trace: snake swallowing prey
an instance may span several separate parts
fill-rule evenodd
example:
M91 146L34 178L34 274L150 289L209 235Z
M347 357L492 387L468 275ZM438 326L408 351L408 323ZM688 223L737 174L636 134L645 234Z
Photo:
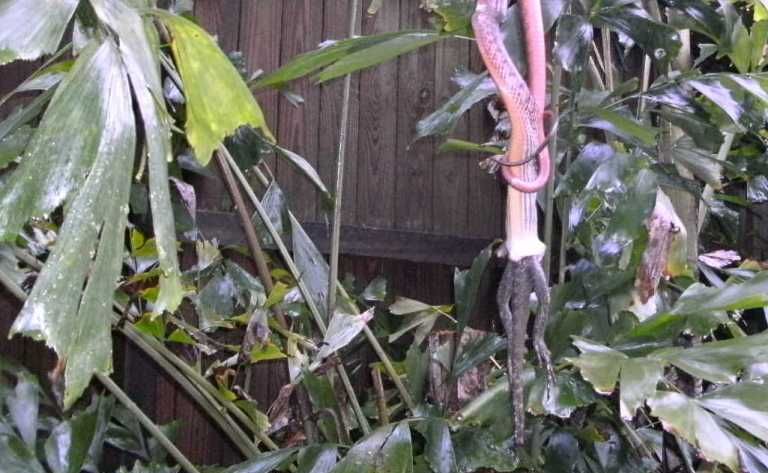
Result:
M528 73L526 82L515 66L504 44L501 24L507 14L508 0L477 0L472 22L476 40L481 55L509 115L512 130L501 172L507 186L504 254L509 259L497 293L500 315L508 340L507 367L515 425L515 443L520 445L524 444L525 414L522 374L526 348L526 336L529 314L529 300L532 290L536 295L540 304L533 330L533 346L540 364L546 373L548 388L555 382L549 351L544 342L544 335L549 309L549 285L540 262L546 248L538 236L536 192L545 186L550 176L550 158L545 145L535 157L536 150L545 139L543 120L546 89L546 65L545 42L540 0L518 0L524 33Z

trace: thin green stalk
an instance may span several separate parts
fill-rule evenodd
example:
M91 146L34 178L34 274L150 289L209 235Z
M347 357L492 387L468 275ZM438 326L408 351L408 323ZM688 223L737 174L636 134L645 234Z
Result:
M301 273L294 262L288 249L283 242L279 234L270 220L263 206L235 161L225 147L224 152L235 175L238 179L270 234L288 269L295 277L298 286L321 333L325 336L326 326L306 286L299 277ZM410 410L414 410L416 406L407 389L401 380L391 360L374 333L365 325L362 332L375 351L403 400ZM349 296L337 280L336 285L337 289L345 299L349 299ZM342 382L347 373L343 373Z
M546 201L544 231L544 241L546 248L543 265L547 279L549 282L551 271L551 261L553 234L554 210L555 212L554 200L555 180L557 165L558 141L556 134L550 141L549 146L549 153L552 164L550 168L550 177L546 189ZM553 67L552 80L550 86L550 104L552 116L552 122L555 123L559 120L560 107L559 106L559 96L562 79L562 67L556 62Z
M344 84L342 102L342 114L340 120L339 142L336 174L331 241L329 260L328 303L328 314L334 314L336 302L336 288L338 276L341 224L341 212L344 183L344 173L346 157L346 143L349 124L349 111L352 74L347 74L344 79ZM353 0L349 26L349 37L355 37L357 14L360 8L358 0Z
M219 151L227 160L233 172L239 181L274 241L289 271L293 275L317 326L324 337L327 331L327 327L314 301L310 292L301 278L301 273L298 269L282 239L272 223L266 211L247 180L226 147L221 146ZM367 434L371 432L370 426L357 398L343 364L337 367L338 373L363 432Z
M162 431L127 395L124 391L107 376L97 373L96 376L101 383L119 400L137 419L142 425L166 450L187 473L201 473L168 438Z

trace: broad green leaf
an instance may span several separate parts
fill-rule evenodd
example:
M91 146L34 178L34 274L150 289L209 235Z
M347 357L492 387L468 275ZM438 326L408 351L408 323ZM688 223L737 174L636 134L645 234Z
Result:
M535 415L553 415L565 419L569 418L576 409L587 406L595 402L596 398L592 387L575 373L576 372L557 372L556 377L556 385L552 387L547 386L546 376L539 374L533 379L530 388L526 407L529 412Z
M378 276L371 281L366 287L361 295L362 298L368 301L383 302L387 296L387 279L381 276Z
M54 93L54 89L49 89L36 97L27 105L15 111L2 121L0 121L0 140L4 139L19 128L36 119L50 99L51 99Z
M369 36L364 36L323 43L318 49L297 56L280 68L259 78L253 85L255 88L272 87L282 87L287 83L310 74L339 60L355 52L365 50L375 45L403 35L414 34L410 31L403 31L399 32L390 32Z
M388 310L395 315L402 315L411 314L419 312L433 310L434 307L422 302L404 297L397 297L396 301L391 305L389 306Z
M426 440L425 453L425 457L431 468L434 473L453 473L457 471L457 465L449 425L445 420L437 418L431 418L426 421L426 429L425 436Z
M306 286L322 318L327 321L329 317L327 304L328 298L329 272L328 264L313 242L293 215L289 213L289 217L292 230L292 247L295 263L299 271L298 275Z
M467 35L471 33L471 17L474 11L475 4L474 0L422 0L422 8L426 9L438 15L442 24L442 31Z
M55 126L58 132L68 131L60 143L77 141L74 136L88 135L88 147L72 147L69 152L91 153L81 159L93 162L91 170L77 168L88 175L69 205L55 246L37 280L33 290L12 327L12 333L22 333L44 341L54 349L60 358L66 359L64 404L68 409L87 386L94 372L109 374L112 370L110 325L113 295L121 267L130 188L130 179L136 143L136 136L129 84L115 46L110 40L98 47L91 46L79 57L71 75L57 92L59 100L54 99L31 145L35 152L24 162L39 168L55 167L42 165L51 155L42 153L48 150L48 146L35 146L39 140L51 139L49 126ZM72 123L85 123L84 128L90 132L71 135ZM40 176L35 171L22 165L20 172ZM56 171L60 173L69 163L65 160ZM55 125L46 125L47 120L56 120Z
M309 445L300 451L298 457L298 469L297 473L329 473L337 463L337 456L338 454L336 445L323 444Z
M691 86L727 114L734 123L738 124L745 113L744 105L736 98L731 90L724 85L722 81L716 80L699 79L686 82Z
M512 472L517 470L521 462L514 448L512 436L500 442L489 428L474 429L466 428L453 435L453 443L459 473L471 473L485 469L490 469L497 472ZM509 416L508 410L502 415Z
M426 382L428 369L430 361L429 355L416 344L412 344L407 351L405 361L405 367L407 383L409 389L414 399L421 399L423 395Z
M646 399L652 396L656 391L657 384L662 380L664 372L664 365L656 360L643 358L625 360L622 364L620 378L620 413L621 417L627 420L631 420L634 416L637 409L642 406Z
M692 314L704 312L741 310L761 308L768 305L768 271L756 273L752 278L742 282L730 281L720 288L703 286L703 284L695 284L688 287L672 308L671 313L678 315Z
M604 109L593 109L589 111L594 118L588 120L581 126L600 129L611 133L619 137L644 146L655 146L658 129L641 124L615 111Z
M2 170L21 155L27 146L34 132L33 128L25 125L18 128L7 136L0 138L0 170Z
M481 251L479 255L475 257L469 270L455 270L453 279L456 316L458 323L457 331L459 339L468 322L474 308L478 294L479 288L497 242L493 242Z
M30 451L35 451L36 445L38 422L39 400L40 388L36 380L29 375L24 373L20 373L17 378L17 383L13 393L5 399L10 417L16 425L17 429Z
M434 135L446 135L451 132L460 118L465 113L474 105L484 99L496 94L496 86L487 74L478 74L464 73L456 76L454 80L461 88L458 92L436 110L418 122L416 128L416 139Z
M737 449L726 432L717 421L713 415L703 408L693 399L679 393L659 391L647 401L652 410L652 414L660 419L665 429L680 436L696 447L700 449L704 457L709 460L723 463L735 471L739 471L739 461Z
M250 363L256 363L263 361L282 359L287 357L280 349L278 346L270 342L263 346L254 346L250 353Z
M119 37L120 53L126 68L141 113L147 145L150 197L154 231L161 271L160 291L154 306L155 312L175 311L184 295L181 283L176 247L175 227L168 180L167 163L172 160L170 136L170 118L165 108L160 70L158 40L152 23L145 23L136 10L121 1L93 0L91 4L99 18L112 28Z
M707 343L691 348L674 348L664 349L654 352L651 357L670 363L696 377L715 383L735 383L742 370L760 360L768 358L768 333L762 333L757 335L746 336L732 339Z
M29 450L23 440L14 435L0 435L0 471L7 473L46 473L46 471L36 458L34 451Z
M330 472L335 473L412 473L413 467L413 448L411 442L411 435L409 426L407 422L402 422L381 427L357 443L348 451L346 455Z
M598 26L607 27L630 38L636 43L650 56L663 63L673 61L677 56L681 46L680 37L676 29L666 24L655 21L643 8L637 6L637 2L629 2L621 0L605 0L594 4L598 9L592 13L592 18Z
M494 333L478 332L478 335L470 339L466 344L462 344L461 349L455 359L452 376L456 379L469 370L488 360L498 352L506 347L506 340ZM465 339L470 334L465 332Z
M298 450L298 448L288 448L279 450L263 453L242 463L230 467L224 470L223 473L269 473L287 463Z
M672 156L675 162L681 165L707 184L714 189L718 190L722 188L723 167L721 163L717 160L715 156L703 150L696 148L691 138L683 137L676 142L672 148Z
M303 157L287 149L275 145L274 148L278 154L286 159L312 182L317 187L319 191L327 195L330 194L319 175L313 166Z
M706 35L712 40L719 41L724 33L724 23L723 18L710 3L699 0L666 0L666 4L671 8L683 13L683 15L673 15L672 18L676 23L683 21L685 28L689 28Z
M613 392L619 375L622 363L629 358L622 353L605 346L597 344L588 340L575 337L574 344L581 352L580 357L567 359L580 369L583 378L591 383L597 392L603 394L609 394Z
M122 67L113 72L108 67L115 63L116 55L102 47L96 55L97 47L93 44L82 52L71 72L58 88L18 167L11 176L9 182L0 191L0 240L14 239L30 217L41 217L52 212L68 198L71 192L80 188L94 161L101 140L109 138L103 133L111 111L103 107L108 103L111 83L121 77ZM72 133L73 127L78 129L79 133Z
M577 72L583 69L587 63L587 59L589 52L589 46L592 41L594 29L592 25L582 16L566 15L559 20L555 39L554 54L565 71L572 72Z
M705 394L698 400L701 405L720 417L727 419L763 441L768 441L768 396L766 396L766 387L763 383L742 382L733 385L727 386Z
M187 120L185 125L188 140L194 150L198 161L204 165L209 162L212 154L225 137L234 134L239 127L247 124L257 129L270 140L275 141L266 123L260 107L237 71L209 34L192 22L181 17L165 13L157 13L172 35L171 47L184 86Z
M30 60L36 59L45 54L53 54L59 46L68 24L78 5L79 0L5 0L0 3L0 66L17 59Z
M373 317L373 308L361 314L357 315L344 314L340 312L336 312L331 319L321 347L316 356L316 360L319 362L346 346L363 330L366 325Z
M358 51L350 53L327 67L314 78L319 82L324 82L386 62L404 54L436 42L447 37L436 32L428 31L417 31L413 32L406 32Z
M56 473L80 473L83 466L86 461L89 450L95 436L98 417L96 409L90 409L80 413L68 420L63 421L54 427L45 443L44 448L48 465Z

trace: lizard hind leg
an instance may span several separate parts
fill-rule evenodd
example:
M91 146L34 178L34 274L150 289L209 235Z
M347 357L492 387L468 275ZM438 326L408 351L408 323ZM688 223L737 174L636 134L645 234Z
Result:
M535 257L531 257L528 262L527 267L529 277L538 300L539 305L533 329L533 342L532 344L541 368L545 371L547 378L547 386L548 392L555 384L555 375L550 352L546 344L545 335L550 313L550 293L548 281L539 259Z
M527 263L524 259L520 261L508 261L497 294L500 316L507 338L507 373L510 390L515 428L515 443L519 446L523 445L525 440L525 408L523 370L526 348L525 344L527 323L529 316L529 298L531 291L531 281L528 275Z

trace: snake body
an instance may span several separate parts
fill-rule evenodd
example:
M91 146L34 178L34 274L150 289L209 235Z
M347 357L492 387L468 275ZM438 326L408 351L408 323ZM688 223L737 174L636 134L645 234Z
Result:
M525 422L524 389L521 377L525 358L526 332L530 313L529 298L532 291L536 293L539 303L539 312L533 329L533 347L546 374L548 388L555 382L549 351L543 341L549 309L549 291L547 279L541 265L541 258L546 248L538 237L536 192L547 183L550 173L550 158L545 146L538 155L538 173L534 159L529 159L545 140L543 122L546 87L546 62L544 33L540 0L518 0L524 32L528 73L527 83L518 71L506 49L500 26L507 11L507 0L477 0L472 22L478 48L509 115L512 130L505 158L507 165L502 168L502 175L507 184L506 225L505 251L509 261L499 286L497 296L501 319L507 336L507 366L515 425L515 440L518 445L524 444Z

